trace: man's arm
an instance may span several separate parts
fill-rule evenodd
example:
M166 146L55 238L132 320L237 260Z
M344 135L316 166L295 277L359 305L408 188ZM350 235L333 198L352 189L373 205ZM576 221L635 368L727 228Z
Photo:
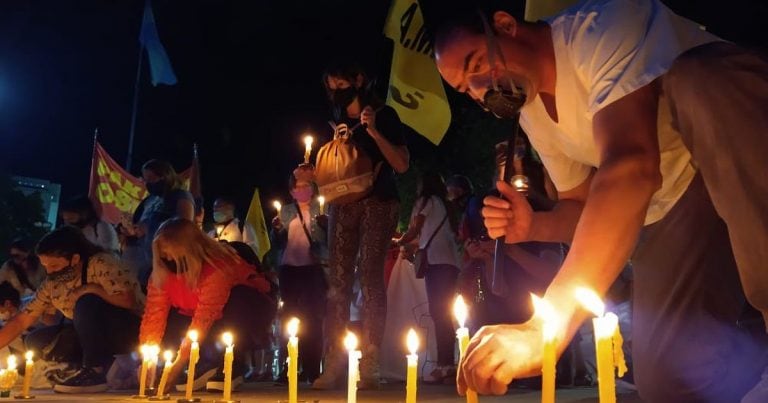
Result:
M572 335L581 319L574 316L573 289L578 285L590 287L600 295L604 294L623 268L634 247L643 224L651 197L661 186L660 157L657 135L657 118L658 96L656 86L652 83L609 105L595 115L593 122L594 139L600 154L601 163L591 182L590 190L574 233L572 245L566 260L545 295L569 318L568 335Z
M4 347L11 343L15 339L26 329L36 322L39 316L24 312L20 312L10 320L0 330L0 348Z

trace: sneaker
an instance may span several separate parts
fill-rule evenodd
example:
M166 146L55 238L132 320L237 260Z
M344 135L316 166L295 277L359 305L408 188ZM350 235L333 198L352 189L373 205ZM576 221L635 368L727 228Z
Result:
M54 391L60 393L74 394L85 393L97 393L106 391L108 388L105 374L92 368L84 367L78 371L75 375L71 377L64 382L54 386Z
M212 368L207 370L201 370L197 367L196 376L193 383L193 391L203 390L206 387L207 383L219 370L216 366ZM185 372L180 378L178 382L175 387L176 391L181 392L186 392L186 387L187 377Z

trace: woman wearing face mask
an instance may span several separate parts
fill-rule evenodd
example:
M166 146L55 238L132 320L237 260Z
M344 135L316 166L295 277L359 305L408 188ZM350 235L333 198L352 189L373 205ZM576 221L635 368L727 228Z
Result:
M28 335L25 341L28 348L37 351L36 356L45 358L51 344L69 344L70 350L74 349L81 360L82 368L53 387L55 391L63 393L91 393L105 391L107 387L105 376L115 354L125 354L134 350L139 326L139 315L143 308L143 298L135 278L129 271L122 267L116 257L88 241L79 229L67 226L58 229L45 236L37 245L37 253L47 273L47 277L37 290L32 300L0 330L0 347L4 347L51 309L57 311L72 322L39 329Z
M325 315L327 286L323 266L327 253L326 243L325 216L321 215L320 206L315 197L315 185L311 182L297 180L292 174L289 180L290 193L295 202L284 206L272 222L272 239L274 248L280 251L279 264L279 276L281 295L283 303L282 318L283 324L293 317L299 318L301 322L302 340L302 351L299 357L301 370L300 380L312 382L319 376L323 345L323 323ZM279 378L286 378L285 367Z
M119 246L117 233L114 227L110 224L100 219L90 199L84 196L80 196L72 199L62 205L60 211L60 215L64 223L81 229L87 240L108 251L115 252L119 252Z
M207 236L192 221L175 218L162 223L156 235L153 244L154 255L153 270L148 288L147 303L142 321L139 342L168 346L178 346L178 355L168 379L168 385L175 385L178 391L185 390L185 381L177 379L187 367L190 351L190 340L184 336L192 329L198 331L202 357L197 365L194 389L206 387L210 390L222 390L223 378L208 382L211 376L220 373L222 355L215 345L224 330L233 332L236 346L232 378L234 387L242 383L246 365L246 352L255 348L255 342L264 337L275 315L275 305L266 294L270 289L270 284L263 274L240 258L234 249Z
M166 161L153 159L145 163L142 167L142 176L149 194L139 205L134 213L133 220L134 225L122 228L123 234L129 237L135 237L133 244L142 252L132 264L137 272L137 276L141 285L145 289L151 272L153 259L152 250L152 242L158 229L163 222L174 217L182 218L193 221L195 212L195 204L193 196L184 189L181 181L173 167Z
M404 173L409 168L409 155L405 139L405 128L393 108L384 105L374 94L364 72L355 64L341 64L327 69L323 77L323 82L332 105L337 126L346 125L352 132L351 139L360 151L368 156L375 166L380 166L370 193L363 199L344 204L329 203L329 299L326 323L328 340L342 340L348 323L352 284L355 270L359 270L365 304L362 314L361 348L363 357L360 363L361 375L360 388L379 388L379 351L384 331L383 327L386 314L386 287L384 281L384 263L390 240L395 230L399 212L399 200L394 173ZM329 343L322 376L315 381L313 388L326 389L338 386L344 379L346 368L344 358L346 353L338 343Z

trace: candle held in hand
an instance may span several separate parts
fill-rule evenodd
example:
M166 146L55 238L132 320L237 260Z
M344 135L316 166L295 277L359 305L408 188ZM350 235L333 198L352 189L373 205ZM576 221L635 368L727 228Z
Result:
M308 135L304 137L305 150L304 159L304 163L308 165L310 159L313 141L313 137L310 135Z

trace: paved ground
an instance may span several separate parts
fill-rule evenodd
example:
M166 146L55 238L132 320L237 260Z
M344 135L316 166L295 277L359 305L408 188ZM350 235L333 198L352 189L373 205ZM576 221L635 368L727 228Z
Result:
M248 383L241 390L232 396L244 403L248 402L259 403L277 403L288 398L285 387L277 387L270 383ZM121 393L116 392L94 395L64 395L37 390L35 402L59 402L63 401L78 402L101 402L132 401L137 402L140 400L132 400L130 392ZM404 402L404 384L391 384L378 391L359 391L358 402L365 403ZM450 402L461 403L465 400L457 396L452 386L419 385L418 402ZM584 388L580 389L561 389L557 391L557 402L566 403L598 403L597 392L595 388ZM309 403L342 403L346 401L346 391L314 391L308 388L299 390L299 399ZM526 390L514 390L505 396L493 397L480 397L480 403L516 402L521 403L538 403L540 399L540 393ZM622 403L641 403L635 394L620 394L618 401ZM211 402L221 396L202 392L194 396L201 398L203 402ZM173 402L182 396L173 395ZM1 403L12 399L0 399Z

